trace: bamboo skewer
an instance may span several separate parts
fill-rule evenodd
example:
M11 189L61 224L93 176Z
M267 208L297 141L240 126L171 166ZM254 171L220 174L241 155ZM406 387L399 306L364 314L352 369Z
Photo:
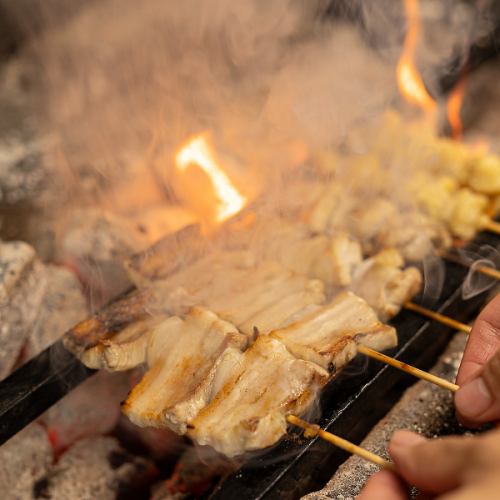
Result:
M306 437L311 438L317 435L322 439L352 454L357 455L385 469L395 471L395 467L393 463L388 461L381 457L338 436L322 429L317 425L309 423L293 415L287 416L287 421L291 424L298 426L305 430L304 435Z
M475 270L485 275L493 278L500 281L500 270L496 269L492 267L484 266L478 266ZM470 268L471 264L463 260L458 256L451 253L445 253L441 256L447 260Z
M455 393L459 388L459 386L442 378L407 364L394 358L385 355L364 345L358 344L357 348L358 352L377 360L381 361L416 377L425 380Z
M404 308L412 311L434 320L458 330L467 334L470 334L472 327L449 317L433 311L429 309L414 303L412 301L408 301L404 303Z
M500 235L500 223L495 221L490 218L486 216L483 216L481 220L481 225L480 227L484 230L492 232L496 234Z

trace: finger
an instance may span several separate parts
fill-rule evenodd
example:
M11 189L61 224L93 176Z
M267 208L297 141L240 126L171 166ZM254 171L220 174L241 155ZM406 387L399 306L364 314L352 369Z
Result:
M357 500L406 500L408 497L408 488L395 473L385 470L383 470L371 476L361 493L357 498Z
M500 485L497 479L489 482L472 484L466 487L450 492L447 494L439 497L440 500L475 500L479 499L484 500L495 500L499 498L498 494Z
M500 348L489 360L486 364L480 371L479 375L473 378L463 385L455 394L455 404L459 415L464 423L473 423L477 424L481 423L499 421L500 419Z
M389 445L389 452L397 468L398 472L404 480L426 493L442 493L458 486L466 470L470 457L471 439L464 437L458 438L454 437L431 440L427 440L407 431L398 431L394 435Z
M464 354L457 377L457 384L462 385L476 376L480 370L500 347L500 293L485 307L474 323L473 327L466 346Z

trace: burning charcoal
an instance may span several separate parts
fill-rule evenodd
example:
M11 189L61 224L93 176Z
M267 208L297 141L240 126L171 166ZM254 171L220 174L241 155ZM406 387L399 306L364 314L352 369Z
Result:
M120 415L120 403L126 396L129 386L127 374L111 374L104 372L100 372L72 391L62 400L50 409L42 416L42 420L47 427L51 442L56 453L60 453L81 438L109 433L115 427Z
M1 327L0 332L0 378L5 377L13 367L20 353L21 348L37 317L46 287L46 281L45 270L36 257L34 249L25 243L19 242L12 242L8 243L0 243L0 323Z
M66 226L66 230L62 239L62 259L75 268L82 281L87 285L94 304L98 306L120 293L131 285L123 264L124 260L133 254L143 249L148 243L147 238L136 228L129 224L127 220L104 211L91 209L79 211L72 215Z
M216 455L211 452L209 457L203 457L199 449L189 447L180 457L171 476L168 480L157 483L152 489L152 500L168 500L188 498L197 498L202 496L212 485L215 479L228 469L228 463L218 459Z
M169 429L141 428L131 423L129 419L122 415L116 432L122 443L130 443L134 450L138 447L146 450L147 455L156 460L163 460L168 457L177 456L185 445L183 438Z
M98 437L82 440L76 444L60 458L59 462L52 468L39 484L43 484L43 490L38 492L36 498L84 500L90 499L111 500L118 498L126 498L135 499L144 496L150 482L157 473L153 464L145 458L133 456L122 448L116 439L109 437Z
M34 485L42 476L46 474L53 461L53 452L46 431L41 425L34 423L27 427L0 448L0 494L3 498L16 499L32 498L32 493Z
M72 326L87 316L88 311L85 299L82 293L80 284L75 275L66 269L52 265L47 266L47 289L42 302L40 311L33 330L29 336L26 355L30 358L34 356L58 339Z

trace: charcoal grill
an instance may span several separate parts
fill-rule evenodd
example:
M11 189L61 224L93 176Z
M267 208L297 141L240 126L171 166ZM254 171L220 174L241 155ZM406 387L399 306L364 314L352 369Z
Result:
M324 484L348 454L316 438L309 440L292 430L290 436L270 450L250 457L244 466L235 473L222 478L210 495L211 499L248 499L295 498ZM324 428L355 442L360 442L377 421L391 408L401 395L402 391L414 381L411 376L375 361L359 356L323 390L320 401L318 423ZM9 439L93 373L63 347L59 340L0 383L0 444ZM391 322L398 330L399 345L388 354L424 369L430 369L454 332L451 328L425 319L413 312L403 311ZM468 271L465 266L452 262L445 262L446 278L440 298L431 304L419 301L435 310L465 322L473 320L486 298L485 291L466 301L462 297L462 284ZM487 233L480 233L468 247L473 248L483 245L498 246L500 237Z

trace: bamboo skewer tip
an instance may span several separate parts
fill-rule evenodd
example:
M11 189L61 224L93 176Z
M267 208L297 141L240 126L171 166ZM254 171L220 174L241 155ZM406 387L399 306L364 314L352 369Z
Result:
M332 433L323 430L318 425L307 422L294 415L288 415L286 418L289 423L304 429L304 436L310 438L317 436L326 441L352 454L356 455L377 465L382 468L395 471L395 465L381 457Z
M439 322L457 330L465 333L470 334L472 327L468 325L449 317L431 310L422 306L418 305L411 301L406 301L403 306L404 308L412 311Z
M385 363L413 376L427 381L452 392L456 392L459 388L459 386L447 380L403 362L379 352L361 344L358 344L357 351L372 358Z

